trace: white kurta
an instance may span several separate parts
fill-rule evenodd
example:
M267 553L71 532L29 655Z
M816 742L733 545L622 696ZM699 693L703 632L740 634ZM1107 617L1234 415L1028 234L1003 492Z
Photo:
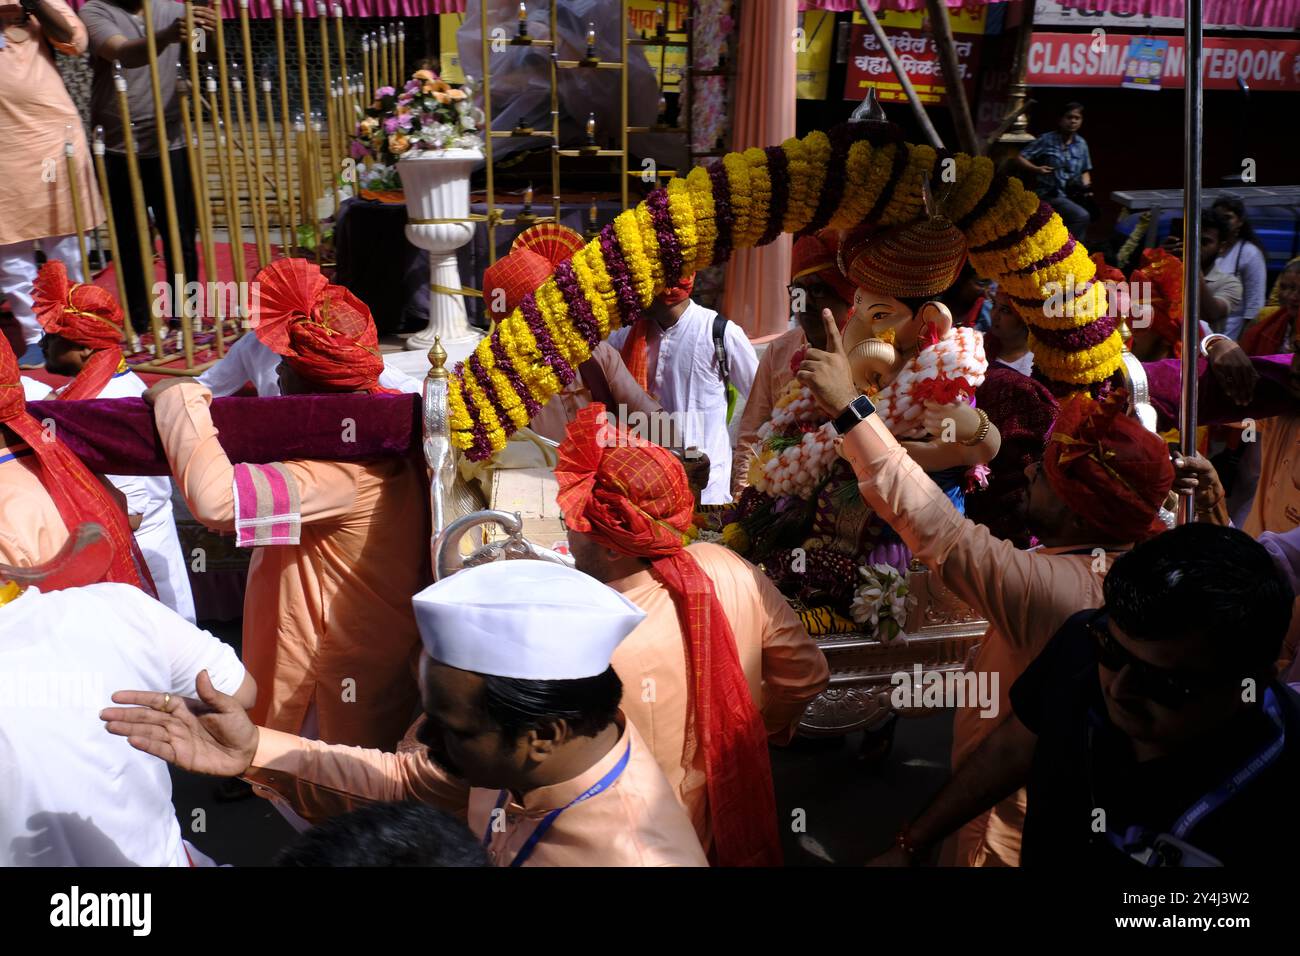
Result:
M171 783L166 763L131 747L125 738L108 735L98 714L118 689L146 689L195 697L195 675L205 668L218 691L233 695L246 673L232 649L207 632L192 626L132 585L103 583L46 593L30 588L0 611L0 866L188 866L188 862L171 796Z
M647 337L648 391L657 398L666 412L672 413L687 446L697 446L710 457L709 483L700 497L703 504L729 503L732 445L726 418L726 397L712 338L713 319L718 313L692 301L674 325L665 331L652 322ZM757 354L742 330L729 320L723 338L730 365L730 377L743 401L747 399L758 367ZM620 352L629 332L626 327L613 333L608 342Z
M171 478L164 476L105 475L107 479L126 497L128 514L141 516L141 523L134 533L157 589L160 601L192 623L196 620L195 608L184 555L179 542L172 501L173 487ZM130 370L113 376L100 392L98 398L105 399L138 397L147 389L147 384Z
M48 384L26 376L20 376L20 381L23 388L25 401L31 402L43 400L50 396L52 389Z
M198 377L198 381L209 389L214 398L232 395L239 391L246 382L252 382L259 396L279 396L280 390L277 370L281 357L264 344L255 334L247 333L234 343L223 358L217 361ZM423 383L398 370L385 368L379 377L379 384L386 388L408 393L421 393Z

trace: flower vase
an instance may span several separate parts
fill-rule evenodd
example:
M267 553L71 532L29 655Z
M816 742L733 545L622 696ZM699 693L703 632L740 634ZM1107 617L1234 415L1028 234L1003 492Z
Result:
M409 217L404 231L409 241L429 254L431 288L428 326L405 341L406 349L427 350L432 347L436 335L445 344L471 340L480 334L469 323L462 295L439 290L462 288L455 250L471 240L475 225L467 220L469 213L469 178L471 170L484 159L480 150L455 148L443 150L424 150L403 155L397 162Z

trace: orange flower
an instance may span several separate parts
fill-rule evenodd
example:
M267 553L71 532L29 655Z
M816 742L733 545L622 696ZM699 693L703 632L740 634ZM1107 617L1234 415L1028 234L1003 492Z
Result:
M388 146L390 151L395 155L399 155L404 153L409 150L411 145L408 137L404 134L399 132L391 135L388 140Z
M412 78L424 81L433 81L437 79L437 76L429 70L421 69L413 73Z

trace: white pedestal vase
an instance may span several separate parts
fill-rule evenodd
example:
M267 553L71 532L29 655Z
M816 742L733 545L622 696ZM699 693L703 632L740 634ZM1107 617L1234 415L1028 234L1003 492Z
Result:
M463 287L457 264L456 250L473 238L474 223L439 221L469 218L469 174L484 157L478 149L425 150L404 155L398 162L409 220L404 232L409 241L429 253L431 287L428 324L425 329L409 337L404 345L407 349L429 350L437 335L444 344L473 339L480 334L469 324L462 295L436 291L438 287L457 289Z

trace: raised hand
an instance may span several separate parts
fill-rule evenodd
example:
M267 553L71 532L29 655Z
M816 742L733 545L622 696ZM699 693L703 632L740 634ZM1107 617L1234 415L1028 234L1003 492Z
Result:
M809 347L796 375L797 380L808 388L824 411L831 415L837 415L847 407L860 393L853 381L852 371L838 326L830 309L822 309L822 318L827 346L825 350Z
M221 777L237 776L247 771L252 764L258 741L258 729L235 698L216 691L205 669L196 677L197 700L151 691L118 691L111 696L114 703L137 706L105 708L100 715L109 733L127 738L131 746L189 771Z
M1215 378L1228 396L1238 405L1247 405L1253 397L1259 375L1253 364L1239 344L1225 337L1212 340L1207 347L1209 365Z

